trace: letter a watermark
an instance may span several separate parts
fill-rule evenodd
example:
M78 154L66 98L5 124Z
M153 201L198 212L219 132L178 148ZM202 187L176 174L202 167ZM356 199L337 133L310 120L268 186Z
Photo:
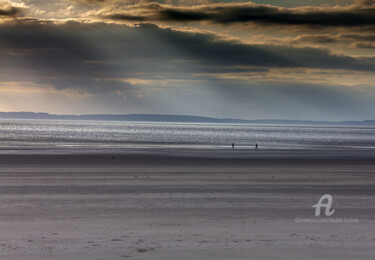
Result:
M327 216L331 216L335 212L334 208L333 210L329 210L331 209L333 199L331 195L329 194L325 194L319 199L318 203L312 206L314 209L315 207L315 216L320 216L320 211L323 206L325 209L325 215ZM322 202L325 200L327 200L327 202L325 203Z

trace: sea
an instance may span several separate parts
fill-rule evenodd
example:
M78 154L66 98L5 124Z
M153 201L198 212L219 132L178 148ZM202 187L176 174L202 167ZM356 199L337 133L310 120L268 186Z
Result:
M365 127L302 126L229 124L139 122L95 121L11 120L0 120L0 148L41 147L55 147L59 148L70 147L123 148L192 148L217 149L230 147L234 142L236 149L255 147L256 143L261 149L298 149L345 148L375 149L375 128Z

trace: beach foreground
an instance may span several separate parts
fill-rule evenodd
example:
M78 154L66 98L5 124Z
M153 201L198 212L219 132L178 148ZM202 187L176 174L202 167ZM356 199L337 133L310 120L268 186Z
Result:
M268 151L262 154L226 157L218 156L188 156L165 154L113 154L26 154L0 155L0 258L33 260L56 259L291 259L375 259L375 236L373 230L375 223L375 155L349 152L340 153L334 152L329 156L318 151L296 153L306 156L289 155L277 156ZM313 207L324 194L332 194L334 214L329 217L325 216L323 207L320 217L316 217ZM330 223L316 223L323 220Z

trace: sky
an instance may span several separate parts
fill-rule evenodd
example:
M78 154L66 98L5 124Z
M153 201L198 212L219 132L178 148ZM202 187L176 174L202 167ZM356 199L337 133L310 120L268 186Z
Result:
M20 111L43 112L58 114L126 114L139 113L196 115L222 118L263 119L346 120L375 119L375 0L267 0L246 1L216 0L39 0L0 0L0 111Z

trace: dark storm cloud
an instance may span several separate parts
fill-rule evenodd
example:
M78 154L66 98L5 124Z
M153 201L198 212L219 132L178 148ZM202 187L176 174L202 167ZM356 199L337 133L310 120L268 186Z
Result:
M107 24L82 24L74 22L62 24L55 24L51 22L27 22L23 21L0 25L0 79L10 81L32 81L53 86L57 89L76 89L92 93L97 93L123 91L130 93L137 91L137 87L126 80L130 78L157 79L161 80L180 79L190 80L195 79L207 79L203 74L216 73L264 73L273 68L295 68L342 69L358 71L375 71L375 58L358 58L341 55L334 55L325 49L311 48L297 48L275 45L254 45L231 40L226 40L213 34L176 31L171 29L163 29L154 25L144 24L137 27L131 27ZM199 74L203 76L193 76Z
M255 45L240 43L242 42L217 40L214 35L204 34L195 34L178 32L170 30L159 30L158 35L174 45L178 46L188 53L190 57L194 57L198 60L201 59L213 66L219 65L234 66L248 66L292 68L300 67L317 68L334 68L360 70L374 70L374 65L372 60L357 59L347 56L332 55L327 49L309 48L297 48L275 45Z
M96 93L115 91L121 89L129 89L133 86L126 82L119 82L111 80L103 81L97 80L104 76L108 78L116 78L117 76L113 66L101 63L107 58L98 54L99 50L87 42L83 34L85 29L91 28L88 26L80 26L76 23L69 23L62 25L57 25L50 22L39 23L38 21L32 20L0 25L0 62L1 70L0 75L3 80L32 81L41 84L51 84L57 89L64 89L69 88Z
M350 117L369 117L374 109L374 91L371 85L364 88L349 81L350 87L322 80L326 75L354 75L353 78L365 75L371 84L371 76L375 70L375 57L354 57L335 54L324 48L297 47L294 45L252 44L208 33L163 28L150 24L142 24L132 27L106 23L95 23L61 22L32 19L16 19L9 22L0 24L0 81L10 88L15 85L25 90L29 87L47 88L46 92L53 87L66 93L88 93L96 98L105 100L105 107L111 107L115 111L126 113L130 107L138 112L146 107L151 109L144 112L170 113L171 109L176 113L206 113L212 115L220 115L248 117L249 111L258 117L313 117L318 118L323 115L332 119L338 115ZM333 40L358 37L352 41L363 41L371 39L371 34L333 34ZM311 39L306 34L300 37L300 41L323 42L330 42L329 35L322 34ZM98 103L89 105L97 112ZM338 82L347 84L341 77ZM315 77L310 82L308 77Z
M205 21L220 24L252 23L266 25L301 26L323 27L327 26L348 27L373 27L375 24L375 1L357 1L355 5L343 6L302 7L286 8L275 6L250 3L232 3L226 4L222 3L189 7L180 7L167 5L163 5L155 3L136 5L128 7L122 12L117 9L107 10L103 10L100 15L107 18L118 20L133 21L136 19L140 21L179 22L188 22Z
M22 9L14 7L10 7L8 8L0 8L0 18L3 17L12 17L16 16L21 13Z

